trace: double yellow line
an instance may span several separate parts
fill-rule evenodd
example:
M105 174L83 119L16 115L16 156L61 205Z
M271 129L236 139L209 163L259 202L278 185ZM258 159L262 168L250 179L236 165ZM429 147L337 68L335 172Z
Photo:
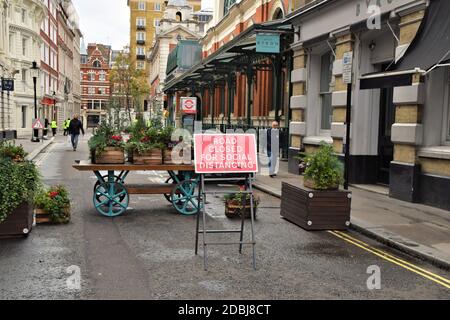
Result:
M337 231L328 231L328 232L341 239L375 255L383 259L395 264L408 270L430 280L443 286L448 289L450 289L450 280L426 270L394 256L383 251L375 248L366 243L351 236L343 232Z

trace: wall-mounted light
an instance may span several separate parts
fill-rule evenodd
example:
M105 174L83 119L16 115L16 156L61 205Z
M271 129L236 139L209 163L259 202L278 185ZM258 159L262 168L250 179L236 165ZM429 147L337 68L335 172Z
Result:
M373 40L369 45L369 47L370 51L374 51L376 47L376 44Z

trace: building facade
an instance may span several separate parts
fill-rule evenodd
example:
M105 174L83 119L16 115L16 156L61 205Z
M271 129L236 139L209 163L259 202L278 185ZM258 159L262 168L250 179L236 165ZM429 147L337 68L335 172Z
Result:
M156 36L156 31L159 26L164 15L164 12L167 1L157 0L128 0L128 5L130 9L130 53L135 61L137 69L145 70L145 73L148 77L151 69L150 64L147 59L147 56L153 45L154 40ZM192 0L186 2L196 10L201 10L201 0ZM179 20L184 20L181 11L178 16Z
M100 44L90 43L85 50L82 45L81 56L81 74L82 112L83 122L86 127L96 127L100 122L102 118L106 115L110 100L110 89L111 91L109 76L110 70L111 46Z
M59 77L58 70L59 69L58 62L58 10L59 5L56 0L45 0L46 12L47 14L41 25L40 35L42 39L41 50L41 75L40 73L42 92L42 98L40 102L43 118L49 121L56 120L57 113L56 110L56 106L58 98L58 81Z
M0 79L11 78L12 74L11 64L9 50L9 24L8 20L9 10L9 1L3 0L0 3L0 72ZM6 98L7 93L0 89L1 98L0 99L0 140L6 131L13 129L11 119L7 116L11 114L12 107L11 106L11 100L7 105Z
M19 134L31 134L32 120L34 117L34 88L30 70L33 62L37 62L38 67L40 64L40 51L42 40L40 33L40 27L47 13L47 9L43 1L37 0L27 0L25 1L8 1L8 12L9 32L8 37L10 62L11 61L12 74L15 80L15 88L12 99L12 93L7 93L6 106L11 106L6 111L6 121L9 127L15 128ZM37 86L38 105L44 92L38 79ZM38 117L43 117L44 113L43 109L38 106Z
M196 42L201 38L202 32L200 26L204 26L204 22L199 22L198 19L194 19L194 12L194 8L188 4L186 0L169 0L166 6L163 17L160 21L160 26L156 28L156 36L153 47L150 52L148 61L151 67L149 78L151 89L151 95L150 106L154 111L163 109L165 96L162 90L165 84L168 59L169 53L175 49L180 41L189 40Z

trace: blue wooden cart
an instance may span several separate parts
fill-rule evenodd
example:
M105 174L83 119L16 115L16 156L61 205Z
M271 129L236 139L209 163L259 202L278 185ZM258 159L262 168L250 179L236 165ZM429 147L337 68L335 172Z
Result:
M130 163L122 164L93 164L89 161L80 161L74 168L80 171L92 171L97 178L94 188L93 195L93 203L97 211L101 214L110 217L118 216L122 214L128 209L131 194L161 194L169 201L178 212L184 215L193 215L199 212L199 177L195 174L194 165L135 165ZM169 174L169 178L163 184L127 184L125 181L131 171L165 171Z

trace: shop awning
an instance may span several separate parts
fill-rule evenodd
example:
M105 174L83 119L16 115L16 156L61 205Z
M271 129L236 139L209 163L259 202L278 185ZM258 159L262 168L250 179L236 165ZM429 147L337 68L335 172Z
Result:
M366 74L360 78L360 89L369 89L411 85L412 81L412 74L419 73L424 75L438 67L447 66L450 59L450 0L431 0L421 25L415 38L401 59L388 70L382 73L370 74Z
M245 70L251 64L255 65L260 60L276 55L275 53L264 53L256 52L257 43L257 34L278 34L281 36L294 33L291 25L285 25L282 21L275 22L259 24L253 25L225 44L212 54L207 57L177 78L170 80L165 86L164 91L191 89L194 86L206 86L213 81L217 81L223 79L229 74L233 72Z

